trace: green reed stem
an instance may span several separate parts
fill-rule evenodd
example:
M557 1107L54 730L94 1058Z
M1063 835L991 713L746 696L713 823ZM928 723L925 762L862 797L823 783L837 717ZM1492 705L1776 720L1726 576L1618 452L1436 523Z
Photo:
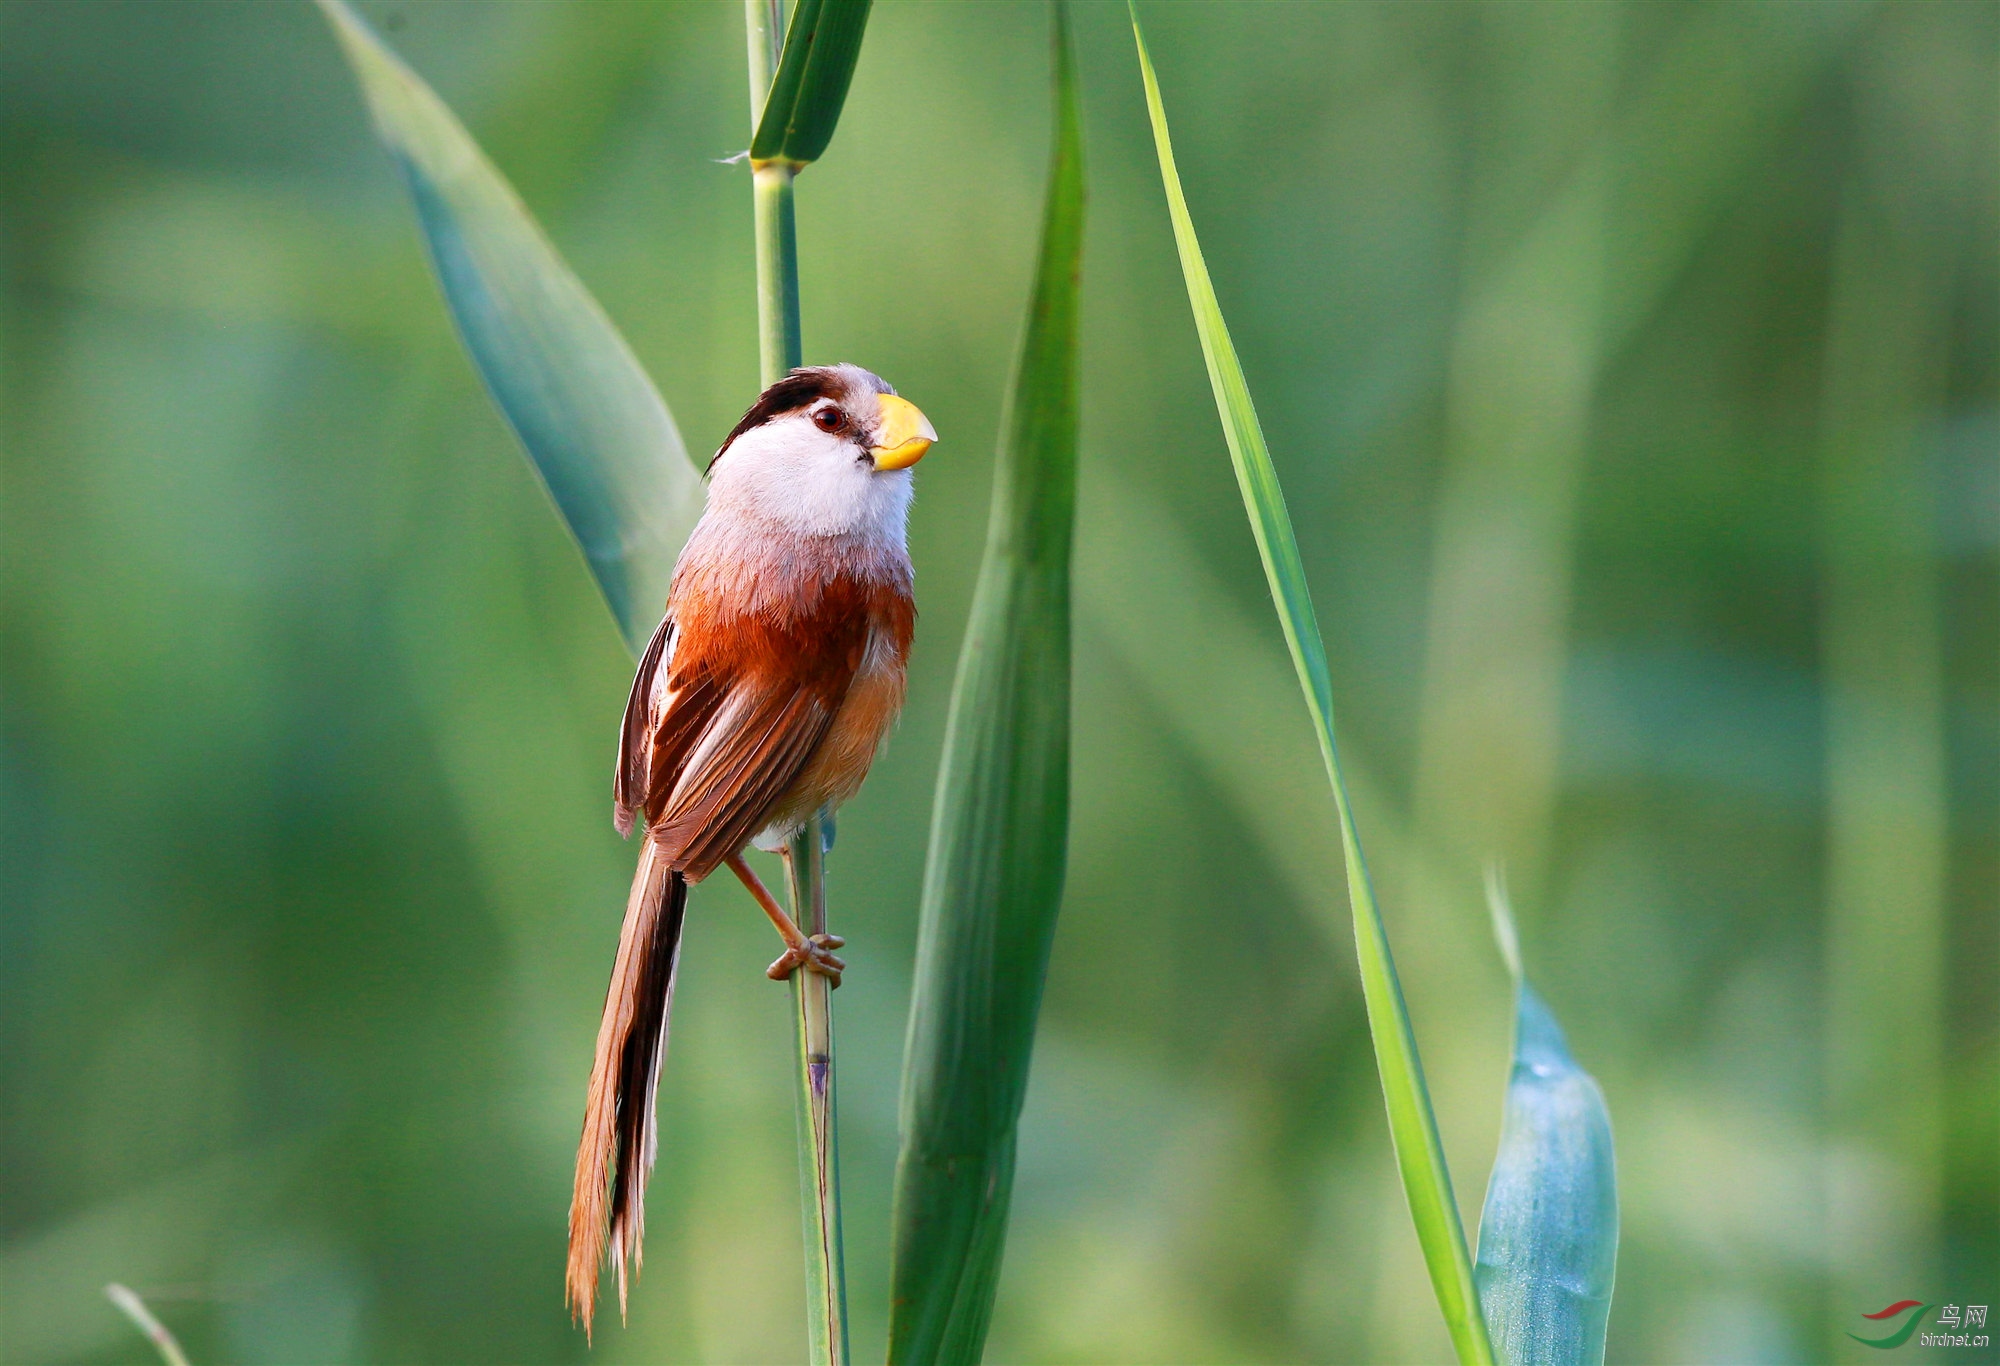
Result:
M849 1360L838 1170L837 1109L834 1087L830 983L824 975L800 968L791 977L798 1065L798 1120L806 1270L809 1360L817 1366L844 1366ZM816 817L791 841L787 859L789 893L796 920L807 935L826 933L823 826Z
M829 983L823 975L801 969L791 976L797 1044L798 1116L807 1294L808 1359L816 1366L845 1366L849 1359L838 1171L833 1040ZM753 167L761 384L767 387L802 363L796 224L793 208L794 167L782 162ZM787 858L789 894L794 918L807 935L826 933L823 825L816 817L791 842ZM752 129L761 117L783 34L782 0L745 0Z
M785 163L770 163L753 170L753 188L756 236L760 374L762 385L767 387L802 363L802 351L795 216L793 190L796 169ZM747 0L755 8L760 0Z

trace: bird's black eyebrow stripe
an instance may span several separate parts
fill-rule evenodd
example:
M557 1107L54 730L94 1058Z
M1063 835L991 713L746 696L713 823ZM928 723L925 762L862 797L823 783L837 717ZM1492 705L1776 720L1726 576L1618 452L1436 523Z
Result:
M710 462L705 473L710 472L736 439L746 432L776 417L805 408L821 398L839 399L844 386L844 377L831 367L807 367L795 370L766 389L730 432Z

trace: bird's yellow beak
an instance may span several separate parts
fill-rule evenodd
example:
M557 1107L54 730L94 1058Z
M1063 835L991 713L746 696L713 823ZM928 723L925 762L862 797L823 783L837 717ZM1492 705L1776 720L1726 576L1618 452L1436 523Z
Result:
M937 439L937 434L927 419L916 406L895 394L878 395L880 417L879 444L871 448L874 466L879 472L908 468L918 462Z

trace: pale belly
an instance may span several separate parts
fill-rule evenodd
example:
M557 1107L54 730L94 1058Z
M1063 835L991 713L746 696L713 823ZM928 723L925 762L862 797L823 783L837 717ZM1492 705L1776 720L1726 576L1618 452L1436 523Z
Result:
M772 851L780 849L816 812L836 809L858 791L903 706L906 672L890 651L871 648L828 731L794 783L773 807L768 825L751 840L756 848Z

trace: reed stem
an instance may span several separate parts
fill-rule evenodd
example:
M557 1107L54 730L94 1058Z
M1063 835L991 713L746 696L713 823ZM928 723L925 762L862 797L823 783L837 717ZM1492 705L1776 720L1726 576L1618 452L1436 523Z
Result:
M830 983L822 974L800 968L791 977L798 1064L798 1116L806 1269L809 1360L817 1366L845 1366L849 1359L838 1169L837 1108L834 1087ZM795 918L808 936L826 933L823 825L816 817L792 840L787 857L789 889Z
M757 259L760 369L761 383L765 388L802 363L799 290L793 188L795 169L786 163L774 162L754 168L753 179ZM754 7L759 0L747 0Z
M833 1039L828 979L801 968L791 978L797 1042L798 1117L807 1295L808 1359L816 1366L845 1366L849 1359L838 1171ZM802 363L797 245L793 198L794 167L782 161L753 166L761 384L767 387ZM791 842L787 857L789 894L794 918L808 936L827 932L823 822L815 817ZM783 0L745 0L752 131L761 117L784 33Z

